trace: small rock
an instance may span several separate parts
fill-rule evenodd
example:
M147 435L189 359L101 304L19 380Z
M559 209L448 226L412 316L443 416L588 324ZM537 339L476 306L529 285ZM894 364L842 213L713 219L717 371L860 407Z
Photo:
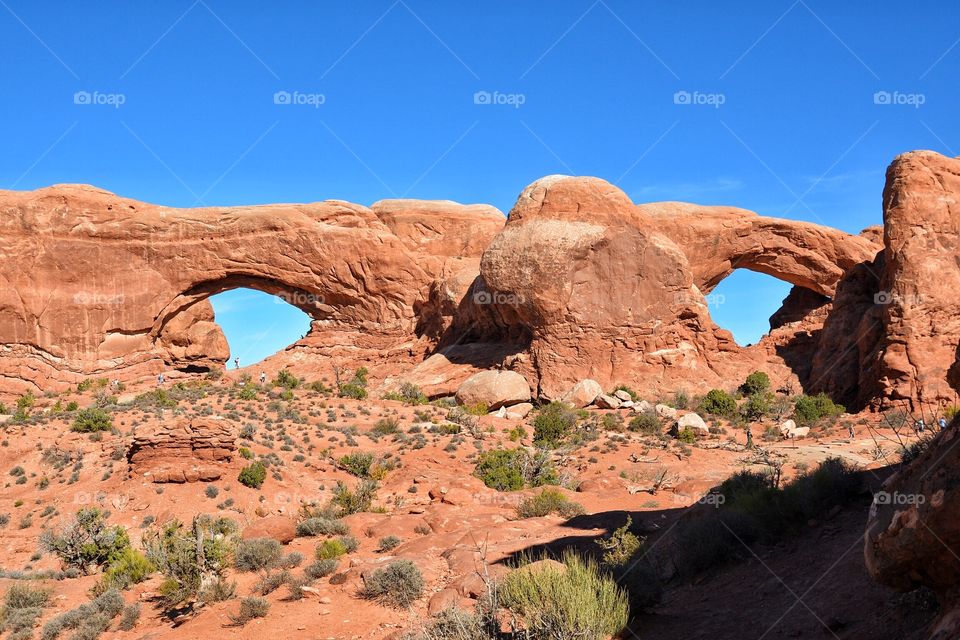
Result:
M562 396L561 401L571 405L575 408L582 408L592 404L603 391L599 383L590 379L585 379L576 383L567 393Z
M594 403L597 407L605 409L616 409L620 407L621 401L616 397L604 394L600 394L595 400Z

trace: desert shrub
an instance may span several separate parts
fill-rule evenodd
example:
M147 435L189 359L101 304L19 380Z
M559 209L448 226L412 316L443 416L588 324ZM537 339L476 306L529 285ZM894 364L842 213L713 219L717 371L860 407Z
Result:
M374 461L374 454L366 452L356 452L342 456L337 463L341 468L351 474L361 478L366 478L370 476L370 471Z
M75 432L86 433L91 433L104 431L108 431L112 429L112 420L109 413L99 408L88 408L78 412L74 419L71 430Z
M255 583L252 590L259 595L263 596L272 593L277 589L292 579L292 574L287 570L283 570L275 573L271 572L264 574L262 578Z
M570 518L585 513L582 505L567 498L560 490L547 488L536 495L525 499L517 506L517 513L521 518L540 517L555 513L563 517Z
M258 388L255 384L248 382L242 386L238 392L238 398L242 400L252 400L256 399L257 395Z
M373 572L365 582L361 595L366 598L374 600L384 605L396 608L406 608L422 596L425 584L422 574L417 566L409 560L397 560L384 567Z
M144 581L151 574L156 571L156 567L140 552L128 546L111 563L106 570L101 580L94 588L94 594L98 595L110 590L125 590L133 585Z
M221 579L227 566L236 543L237 524L226 518L213 518L205 513L195 516L189 528L175 520L146 532L142 538L147 558L164 574L165 579L160 588L164 606L172 608L191 598L197 597L201 602L217 601L232 595L232 586ZM202 592L201 585L208 585Z
M245 597L241 600L238 615L229 617L234 624L241 626L254 619L265 617L269 611L270 603L264 598L256 596Z
M99 637L110 625L112 620L120 614L124 607L124 600L117 590L108 590L87 603L54 617L44 626L41 636L41 640L54 640L65 630L76 630L70 640L93 640Z
M257 461L242 468L238 477L238 481L245 486L258 489L261 487L266 477L266 466L261 462Z
M630 420L628 427L629 431L638 432L647 435L660 435L663 431L663 425L659 417L654 411L643 411Z
M346 485L339 481L334 489L331 505L335 510L337 517L344 517L351 514L370 511L378 486L377 481L366 479L360 481L353 491Z
M498 449L480 453L474 474L483 481L486 486L501 491L514 491L524 487L523 461L526 457L526 451L521 449L508 450L502 449Z
M219 495L219 489L214 485L208 485L205 489L205 494L207 498L214 499Z
M607 538L603 538L596 541L597 545L603 550L602 559L604 564L611 567L621 567L627 564L638 551L643 543L642 539L631 532L632 518L628 515L625 524L617 529Z
M141 614L141 603L135 602L124 607L118 627L121 631L130 631L135 627Z
M381 538L378 542L377 552L383 552L389 551L400 545L402 541L397 535L389 535Z
M0 609L0 632L9 631L11 639L32 637L32 630L37 620L42 614L42 609L50 605L50 590L35 588L29 585L20 583L11 585L4 597L3 605Z
M400 427L399 422L396 418L390 417L386 417L378 420L371 429L370 433L375 436L385 436L400 433Z
M419 405L428 404L429 400L419 387L414 384L407 382L403 382L398 391L385 394L383 399L400 401L408 405Z
M327 539L317 547L315 553L318 560L336 559L346 554L347 552L347 548L341 540L335 539Z
M368 383L367 379L368 371L365 367L359 367L348 381L341 381L339 370L335 371L336 377L336 383L339 396L359 400L367 398L367 388Z
M337 518L321 516L307 518L297 524L297 536L309 537L323 535L342 535L347 533L348 529L347 525Z
M512 571L499 583L497 592L501 605L522 619L523 628L529 630L528 637L534 640L600 640L617 635L628 625L629 607L626 594L611 577L601 572L595 562L568 552L562 559L564 567L528 565Z
M552 447L559 445L563 440L576 426L578 419L578 414L568 405L559 401L554 401L541 409L533 421L534 433L533 440L536 445Z
M429 621L418 631L403 637L403 640L490 640L496 637L493 617L487 612L477 613L464 611L457 607L452 607L442 611Z
M678 441L687 444L694 444L697 440L698 435L696 430L688 426L686 426L682 429L677 430L675 436Z
M740 385L739 390L744 396L748 396L765 393L770 389L770 381L769 377L765 372L759 371L754 371L747 376L743 384Z
M57 555L65 566L74 567L88 574L101 567L119 560L130 544L128 535L122 526L109 526L106 521L107 514L96 507L79 509L73 518L65 523L58 529L47 529L41 534L40 541L41 548Z
M286 369L283 369L278 372L276 377L273 382L275 386L279 386L283 388L292 390L298 387L300 383L300 380Z
M239 541L234 556L234 566L241 572L264 571L278 566L283 556L282 546L280 542L272 538L266 537L262 537Z
M901 463L907 464L918 458L930 445L934 437L927 435L921 435L917 440L908 444L902 446L900 454Z
M711 389L704 397L700 405L700 411L712 415L726 417L733 415L737 409L737 405L735 400L731 395L724 391L719 389Z
M824 393L821 393L815 396L802 395L795 399L793 418L800 425L810 425L824 418L834 417L843 413L845 409L842 405L836 404Z
M511 491L520 489L527 485L534 487L559 484L559 476L547 450L539 450L532 454L521 448L515 449L494 449L480 454L473 474L482 480L486 486L501 491Z
M339 561L335 558L327 558L325 559L318 559L305 568L305 575L312 579L318 579L326 577L332 574L336 571Z
M675 408L684 410L688 408L690 403L690 398L686 391L682 390L679 390L675 392L673 401L671 405Z

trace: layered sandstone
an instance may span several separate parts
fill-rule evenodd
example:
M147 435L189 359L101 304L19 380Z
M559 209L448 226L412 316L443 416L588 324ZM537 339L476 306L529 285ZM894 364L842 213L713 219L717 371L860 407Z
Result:
M127 458L133 472L157 483L178 483L217 480L222 475L225 463L231 460L236 449L237 432L235 424L227 420L215 418L180 418L170 423L160 423L150 430L135 433L133 443L128 451Z

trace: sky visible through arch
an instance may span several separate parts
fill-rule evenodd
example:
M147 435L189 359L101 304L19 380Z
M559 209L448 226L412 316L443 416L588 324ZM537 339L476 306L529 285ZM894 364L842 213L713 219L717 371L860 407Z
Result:
M229 205L343 199L364 204L395 196L491 203L506 212L522 188L540 176L558 173L600 176L618 185L638 203L666 199L739 206L769 215L828 224L853 233L881 221L881 193L886 165L901 152L926 148L957 156L960 140L956 111L960 98L960 5L953 0L885 1L770 0L667 3L603 0L448 2L402 0L253 2L242 0L171 0L153 3L106 0L90 3L7 0L0 4L0 66L4 79L0 188L29 189L65 182L88 183L137 199L174 206ZM772 294L760 275L738 272L732 278L746 298L710 309L741 343L751 342L787 289ZM244 326L287 326L278 304L243 315Z

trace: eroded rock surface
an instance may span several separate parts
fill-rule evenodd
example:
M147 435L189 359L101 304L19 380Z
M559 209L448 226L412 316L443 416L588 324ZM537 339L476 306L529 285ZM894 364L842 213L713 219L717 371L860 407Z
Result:
M235 424L223 419L213 418L180 418L172 422L161 423L146 431L135 433L133 443L126 456L133 472L157 483L178 483L216 480L223 474L224 464L231 460L236 449L237 432Z

